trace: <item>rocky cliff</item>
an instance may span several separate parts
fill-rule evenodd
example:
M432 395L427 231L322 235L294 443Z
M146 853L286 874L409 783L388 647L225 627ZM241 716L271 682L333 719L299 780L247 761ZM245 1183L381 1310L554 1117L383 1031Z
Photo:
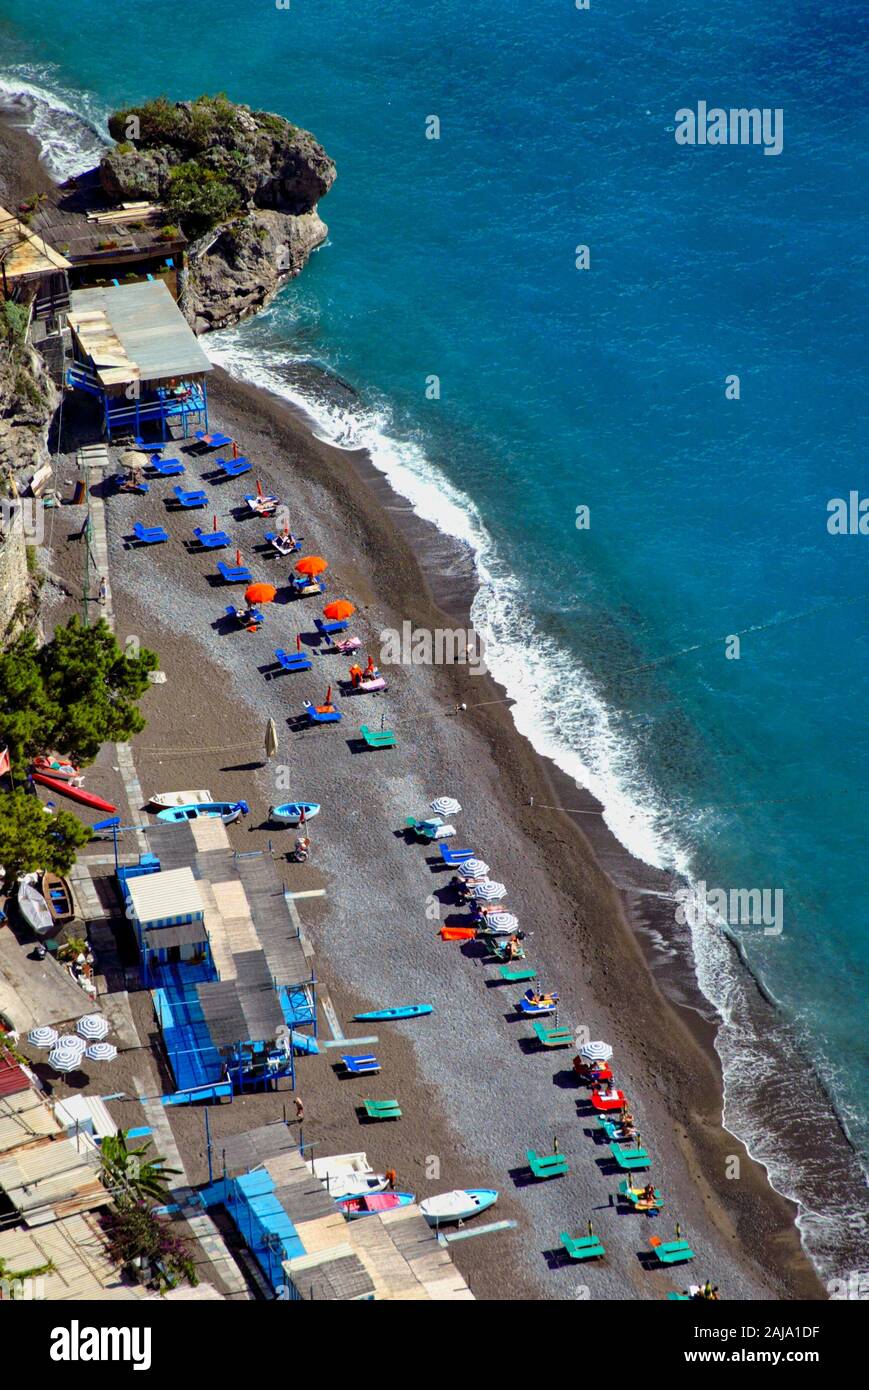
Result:
M102 157L100 183L113 201L147 200L163 204L168 223L180 226L191 241L189 278L181 301L185 312L198 333L231 324L263 307L286 280L298 274L313 249L324 241L328 231L317 212L318 201L327 193L336 176L335 165L312 134L275 115L232 103L222 97L201 97L193 102L172 103L163 98L114 113L108 125L117 145Z
M5 313L0 319L0 642L25 619L35 600L34 580L28 565L27 543L39 539L35 534L25 534L25 528L4 503L24 493L26 485L37 471L50 461L46 435L57 403L57 394L40 356L8 329Z

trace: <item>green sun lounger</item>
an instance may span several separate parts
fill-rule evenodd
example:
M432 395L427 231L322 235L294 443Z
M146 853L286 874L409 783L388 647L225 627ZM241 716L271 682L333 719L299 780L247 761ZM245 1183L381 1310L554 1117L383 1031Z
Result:
M594 1258L599 1258L605 1255L605 1248L597 1236L573 1237L567 1232L561 1232L560 1241L570 1259L579 1261Z
M692 1301L692 1296L689 1294L672 1291L667 1293L666 1298L671 1301Z
M610 1147L613 1158L622 1170L646 1169L651 1166L651 1156L643 1149L631 1149L623 1148L620 1144L613 1142Z
M667 1265L689 1261L695 1259L695 1254L686 1241L680 1240L666 1243L653 1247L656 1256L660 1263Z
M389 730L373 731L366 725L362 725L360 729L363 738L367 746L374 749L392 747L396 745L396 736L394 732Z
M362 1103L368 1118L375 1120L400 1119L403 1114L397 1100L378 1101L365 1098Z
M569 1166L567 1158L561 1154L545 1155L538 1155L534 1150L527 1150L526 1156L532 1175L538 1179L546 1179L563 1175L569 1172Z
M543 1047L552 1048L569 1047L575 1043L575 1035L569 1027L547 1027L542 1021L536 1021L532 1024L534 1033L538 1041Z
M502 980L510 983L529 982L536 978L536 970L528 966L513 967L504 963L499 968L499 974ZM537 1027L540 1025L535 1025L535 1032Z

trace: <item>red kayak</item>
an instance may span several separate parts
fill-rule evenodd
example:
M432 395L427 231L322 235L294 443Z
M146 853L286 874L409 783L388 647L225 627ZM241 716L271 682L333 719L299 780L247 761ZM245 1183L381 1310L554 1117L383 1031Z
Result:
M117 814L117 807L102 798L80 788L35 771L31 774L34 781L48 788L54 792L58 792L94 809L101 810L111 814Z

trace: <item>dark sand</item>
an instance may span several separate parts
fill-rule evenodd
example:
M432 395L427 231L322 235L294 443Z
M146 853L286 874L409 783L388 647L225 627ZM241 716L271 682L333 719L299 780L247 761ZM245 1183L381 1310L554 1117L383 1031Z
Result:
M800 1247L791 1205L771 1191L765 1173L721 1127L720 1076L708 1029L691 1010L674 1008L657 987L602 860L621 883L643 873L598 827L594 849L574 818L557 808L564 783L516 732L499 688L460 669L396 668L386 696L343 700L344 726L295 732L286 721L350 663L340 657L316 656L313 673L265 679L274 645L289 645L320 609L312 599L270 609L264 634L217 634L210 625L235 594L209 583L215 559L188 556L181 543L203 514L165 512L162 499L172 484L157 482L147 499L118 498L109 503L113 595L120 640L133 633L158 651L168 680L144 697L148 728L133 746L145 792L202 784L221 797L246 796L254 815L229 833L238 848L266 847L265 812L276 791L256 768L264 719L274 711L295 791L323 801L310 866L281 865L290 889L327 888L326 897L298 903L305 931L315 945L317 973L349 1035L360 1028L347 1022L357 1008L424 997L437 1004L433 1019L410 1025L374 1026L383 1072L376 1082L338 1080L332 1050L300 1064L300 1092L307 1108L303 1137L322 1153L365 1147L376 1166L393 1163L403 1185L422 1195L469 1183L499 1187L497 1215L518 1220L519 1230L456 1244L453 1255L479 1297L573 1298L581 1280L595 1297L659 1297L689 1276L646 1271L641 1256L653 1231L667 1239L677 1218L699 1256L691 1277L714 1277L726 1298L825 1296ZM466 614L473 576L455 550L405 509L384 511L388 490L363 459L320 444L285 403L214 372L212 424L234 435L257 462L256 476L290 503L293 526L331 560L329 597L347 593L360 610L352 625L365 638L409 618L416 627L451 627ZM561 990L560 1022L587 1026L614 1045L618 1076L629 1096L668 1206L657 1226L607 1205L617 1181L599 1167L603 1155L569 1076L570 1054L529 1051L520 1041L531 1029L511 1019L515 989L491 986L495 973L470 950L437 942L426 899L449 875L432 872L433 854L399 836L403 816L445 791L460 798L459 832L508 884L542 982ZM47 623L78 609L82 567L77 510L65 509L58 518L49 565L75 596L51 589ZM266 526L233 515L250 479L213 488L214 509L260 577L285 576L286 563L262 560L254 548ZM251 1096L211 1111L216 1157L221 1136L292 1113L292 1097L286 1092ZM583 1227L590 1216L608 1248L607 1264L576 1272L548 1258L562 1229ZM526 1146L549 1152L553 1133L572 1163L569 1178L528 1188L519 1175ZM193 1181L206 1176L202 1111L173 1109L171 1126ZM366 718L376 726L382 713L401 741L394 752L355 755L347 741ZM399 1126L360 1125L354 1108L362 1095L399 1096L405 1115ZM169 527L174 541L153 551L125 550L122 540L133 516ZM116 779L103 759L87 783L105 794ZM742 1159L739 1181L724 1177L729 1155ZM190 461L186 483L210 469ZM145 996L135 1010L145 1029ZM584 805L571 785L569 805ZM471 708L456 718L457 700Z

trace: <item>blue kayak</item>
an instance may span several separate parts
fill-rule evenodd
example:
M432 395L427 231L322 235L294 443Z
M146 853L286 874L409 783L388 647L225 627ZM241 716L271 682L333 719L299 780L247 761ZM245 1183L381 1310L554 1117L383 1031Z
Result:
M357 1014L353 1017L355 1021L384 1021L413 1018L433 1013L433 1004L419 1004L410 1006L383 1009Z
M301 822L303 813L307 822L318 814L321 808L319 803L299 802L295 803L284 803L271 806L269 811L270 819L284 821L293 826L298 826Z

